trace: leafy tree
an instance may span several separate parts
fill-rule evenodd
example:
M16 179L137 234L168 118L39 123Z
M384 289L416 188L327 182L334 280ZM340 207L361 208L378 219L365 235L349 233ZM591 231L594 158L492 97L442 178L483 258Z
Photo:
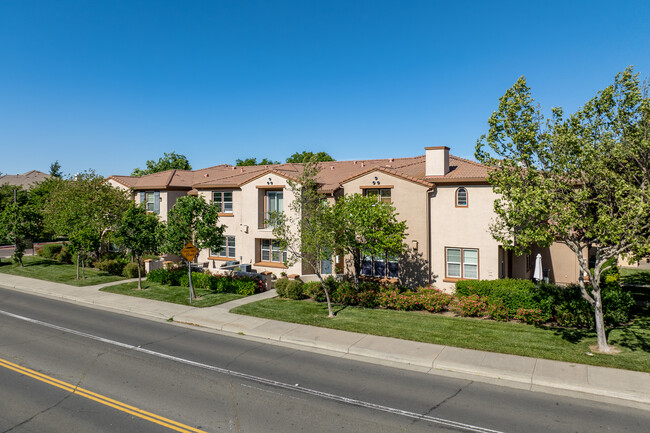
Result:
M321 273L321 263L325 260L330 260L336 247L335 240L335 227L333 217L332 208L318 191L316 177L319 171L315 158L306 162L300 175L295 181L286 180L295 198L289 205L290 213L271 213L270 218L270 224L273 228L273 234L287 252L287 265L292 265L301 260L312 268L319 279L326 296L329 317L333 317L330 294Z
M179 255L187 243L191 241L199 250L208 248L216 250L222 247L224 226L218 224L219 207L208 204L202 197L190 196L185 196L178 199L173 207L169 210L167 223L162 225L159 231L161 238L161 252ZM190 291L190 299L194 299L194 292Z
M126 248L134 259L138 266L138 289L141 289L141 260L142 256L145 252L156 251L158 244L156 235L159 222L157 216L147 213L145 209L142 205L138 206L132 203L124 214L116 234L118 242Z
M553 117L546 122L530 94L530 90L522 76L500 99L499 108L489 119L489 132L477 141L476 158L491 167L489 180L499 197L494 204L497 219L491 228L493 237L517 254L528 252L531 245L546 246L559 239L570 248L576 256L582 271L579 280L582 296L593 306L599 350L610 353L604 326L600 276L613 265L619 255L644 255L650 251L650 102L647 95L647 87L642 86L630 67L616 76L614 83L603 90L566 120L560 108L553 109ZM595 250L594 268L590 268L588 253ZM589 279L589 286L584 281L585 274Z
M305 163L308 161L322 162L335 161L328 153L322 151L315 153L307 151L301 152L296 152L286 159L286 163Z
M14 185L5 184L0 187L0 211L11 204L15 201L20 204L25 204L28 200L28 192L19 185L18 186Z
M68 235L69 239L68 247L72 255L76 256L77 272L76 279L79 280L79 271L81 267L81 278L85 280L85 271L86 263L90 257L91 253L98 250L101 244L101 235L90 227L82 227Z
M258 162L256 157L250 157L249 158L241 159L237 159L236 162L236 166L245 166L268 165L273 165L280 164L280 162L271 160L266 158L264 158Z
M377 254L388 255L401 255L406 249L404 243L407 227L405 222L397 220L397 214L394 207L390 204L381 202L374 197L355 194L344 196L336 202L333 209L337 247L352 256L355 287L358 289L363 255Z
M6 206L0 214L0 239L5 239L14 244L14 248L13 259L23 267L23 256L27 245L27 241L34 238L41 231L41 219L39 214L27 204L12 203Z
M164 152L164 156L160 158L157 162L153 160L148 160L146 163L146 169L143 170L138 168L134 169L131 174L133 176L141 176L155 173L173 169L184 170L193 170L186 156L182 155L173 151L169 153Z
M80 174L71 179L61 180L50 193L43 210L46 228L56 235L69 237L76 254L77 260L77 278L79 278L79 266L84 263L84 256L97 249L98 242L106 238L111 232L115 230L130 202L125 192L111 186L102 177L97 175L92 170Z
M56 161L50 164L50 176L56 178L62 178L61 166L60 165L57 159Z

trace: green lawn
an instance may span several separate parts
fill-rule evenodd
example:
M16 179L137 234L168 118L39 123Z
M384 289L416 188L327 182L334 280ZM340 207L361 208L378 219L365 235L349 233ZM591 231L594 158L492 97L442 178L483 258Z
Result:
M189 300L189 287L169 286L142 280L142 290L137 290L137 282L130 282L107 287L100 289L102 291L144 298L185 305L190 305ZM195 293L197 297L191 305L195 307L207 307L217 305L234 300L242 298L242 295L227 293L216 293L208 289L195 288Z
M111 275L93 268L86 268L85 273L86 279L76 280L76 265L72 264L65 264L36 256L23 256L24 267L22 269L19 264L12 263L10 258L3 258L0 262L0 273L4 273L77 286L89 286L126 279L120 276Z
M308 301L295 301L280 299L268 299L234 308L231 312L239 314L375 335L488 351L602 366L650 372L650 318L645 310L629 325L610 330L608 334L608 341L620 349L622 353L615 355L595 354L591 356L584 353L589 351L589 345L596 344L596 333L585 330L568 330L544 327L536 327L519 323L506 323L487 320L453 317L423 312L407 312L335 306L336 318L327 318L327 305Z

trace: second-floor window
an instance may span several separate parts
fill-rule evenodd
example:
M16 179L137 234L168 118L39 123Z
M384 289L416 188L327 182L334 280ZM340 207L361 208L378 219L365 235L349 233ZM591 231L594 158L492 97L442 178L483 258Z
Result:
M160 191L154 191L146 192L142 191L144 192L140 192L140 203L145 206L146 211L158 214L160 213Z
M232 192L215 191L213 194L213 201L214 205L218 207L220 213L233 213L233 197Z
M283 212L283 191L266 191L266 220L269 220L269 216L274 212L280 213Z
M390 204L391 202L391 188L376 188L378 189L372 188L374 189L365 189L364 191L366 196L371 197L376 197L378 201Z
M468 196L467 189L463 187L461 187L456 190L456 207L467 207L468 205Z

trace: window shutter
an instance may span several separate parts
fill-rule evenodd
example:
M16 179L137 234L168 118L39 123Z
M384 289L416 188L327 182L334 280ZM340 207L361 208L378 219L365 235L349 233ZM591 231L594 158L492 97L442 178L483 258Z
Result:
M146 204L145 200L146 200L145 196L145 192L143 191L141 192L140 193L140 205L145 206L146 209Z
M154 212L157 214L161 213L160 212L160 193L159 191L155 191L154 194Z

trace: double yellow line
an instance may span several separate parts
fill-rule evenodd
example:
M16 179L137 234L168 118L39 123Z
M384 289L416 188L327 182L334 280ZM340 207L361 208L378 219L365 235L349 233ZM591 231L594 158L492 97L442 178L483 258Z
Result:
M0 358L0 366L62 389L74 394L97 402L121 411L179 432L190 433L188 432L201 433L206 433L206 432L160 416L137 408L96 393L56 379Z

